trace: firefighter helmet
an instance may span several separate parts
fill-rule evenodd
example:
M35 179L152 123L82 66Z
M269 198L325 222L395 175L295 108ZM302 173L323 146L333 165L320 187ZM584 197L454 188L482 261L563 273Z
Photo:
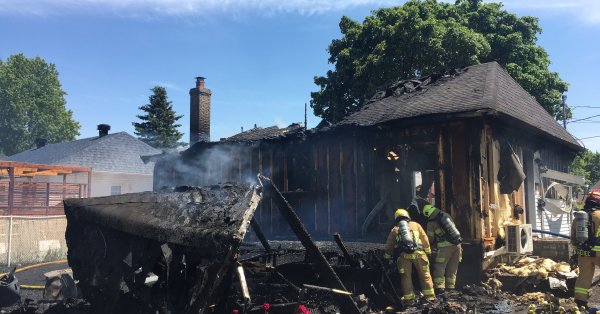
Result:
M430 204L423 206L423 210L422 212L425 217L429 218L437 209L432 205L428 205Z
M410 220L410 216L408 212L404 209L397 209L395 212L394 216L395 220L401 219L404 218L408 220Z
M600 208L600 191L594 191L590 192L585 201L584 209L587 210L595 208Z

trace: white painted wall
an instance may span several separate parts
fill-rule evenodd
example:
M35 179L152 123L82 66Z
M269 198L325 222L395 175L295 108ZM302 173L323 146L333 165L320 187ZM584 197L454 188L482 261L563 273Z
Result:
M149 174L140 174L122 173L104 172L92 171L91 197L94 197L111 195L111 186L121 186L121 194L148 191L153 191L153 175ZM78 173L67 175L67 182L72 183L88 184L87 173ZM51 176L53 177L38 176L33 180L40 182L55 182L62 183L62 176Z
M121 194L140 192L147 191L152 191L153 187L153 176L150 175L122 173L102 172L92 172L91 196L94 197L111 195L111 186L120 186Z

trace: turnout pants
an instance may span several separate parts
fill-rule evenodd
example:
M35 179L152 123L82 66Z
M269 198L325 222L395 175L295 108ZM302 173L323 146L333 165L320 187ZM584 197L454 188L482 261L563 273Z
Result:
M423 295L428 298L433 298L435 297L432 280L429 268L429 261L427 255L424 253L415 252L417 253L409 254L404 253L398 258L397 265L401 280L401 286L404 300L409 301L414 300L416 297L412 282L412 267L414 266L418 274Z
M574 299L582 301L587 302L590 294L590 289L592 282L596 266L600 266L600 252L597 252L597 256L593 257L587 256L579 256L578 259L579 275L576 281L575 285L575 289Z
M437 253L435 257L433 268L433 281L436 289L442 289L446 288L453 289L455 288L456 278L459 263L462 258L462 248L460 244L456 245L448 243L448 246L438 247Z

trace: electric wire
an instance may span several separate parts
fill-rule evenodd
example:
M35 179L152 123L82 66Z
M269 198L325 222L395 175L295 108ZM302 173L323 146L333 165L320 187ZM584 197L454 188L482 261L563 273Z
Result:
M579 140L584 140L596 138L600 138L600 134L599 136L593 136L581 138L576 138Z
M573 120L569 121L569 123L571 123L581 121L587 120L592 118L599 117L600 115L600 114L596 115L595 115L584 118Z

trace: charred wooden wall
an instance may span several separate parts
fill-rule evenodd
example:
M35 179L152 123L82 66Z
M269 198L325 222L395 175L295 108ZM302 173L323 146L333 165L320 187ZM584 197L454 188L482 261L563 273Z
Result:
M270 177L296 209L307 229L318 239L330 239L333 232L338 232L348 239L363 238L361 230L366 217L383 197L387 205L369 226L367 237L374 240L383 240L392 225L394 208L408 207L413 197L413 185L411 179L413 171L432 170L435 174L436 205L448 211L455 217L457 225L465 238L477 242L481 240L480 161L480 140L483 124L476 119L424 126L388 125L382 128L372 129L349 128L344 130L313 134L308 137L266 141L255 143L224 143L198 144L182 154L181 158L160 161L155 168L155 187L183 185L204 185L230 181L255 182L256 174L261 173ZM256 211L256 217L269 239L289 238L291 234L272 201L266 197ZM389 151L395 151L399 156L397 160L385 159Z
M512 210L515 205L525 206L527 180L518 190L510 194L500 194L498 176L501 147L507 140L520 159L531 155L531 151L537 144L526 137L519 138L487 120L470 118L448 122L412 125L397 123L371 128L349 128L297 137L251 143L227 142L195 145L175 160L163 160L156 165L155 187L182 185L204 185L230 181L255 182L257 173L261 173L271 178L295 208L308 230L318 239L329 239L335 231L350 239L364 238L361 232L365 219L381 199L386 200L386 206L368 226L366 236L373 240L382 240L392 225L394 209L409 206L414 194L412 176L414 171L433 171L435 175L435 204L453 216L464 238L471 243L483 243L488 250L494 249L497 239L503 237L502 222L515 219ZM271 201L267 198L261 204L255 216L270 239L290 238L291 234ZM544 157L555 170L564 168L568 160L555 152L549 151ZM393 150L399 157L395 160L387 160L386 155Z

